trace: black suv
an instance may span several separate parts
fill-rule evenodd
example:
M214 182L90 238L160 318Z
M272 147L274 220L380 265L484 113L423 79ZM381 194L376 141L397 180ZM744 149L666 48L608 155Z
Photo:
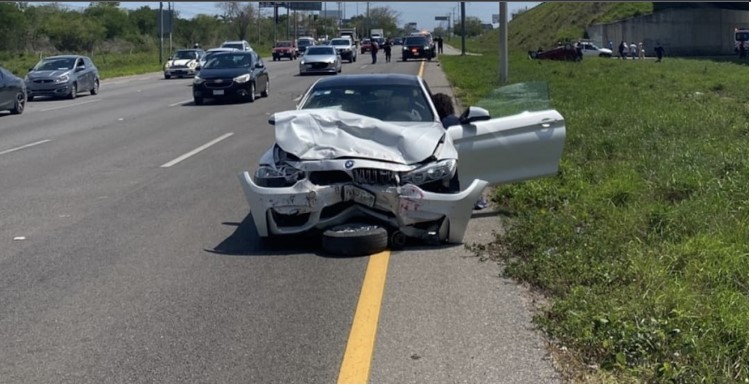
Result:
M426 58L430 62L433 56L432 53L431 43L428 38L421 36L410 36L405 38L402 49L402 60L406 61L409 59L415 59Z

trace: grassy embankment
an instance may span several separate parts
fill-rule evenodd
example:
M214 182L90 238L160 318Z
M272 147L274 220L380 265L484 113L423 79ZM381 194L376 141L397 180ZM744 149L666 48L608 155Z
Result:
M567 139L558 175L497 188L493 200L512 215L500 218L508 232L482 250L504 261L506 274L539 288L551 301L535 318L543 330L566 351L559 351L574 382L725 383L748 382L749 345L748 334L748 186L749 76L748 64L667 58L664 62L587 58L581 63L529 60L522 51L510 54L509 82L548 81L553 105L566 119ZM476 103L499 86L497 44L478 44L470 40L468 50L484 56L440 57L441 63L464 106Z

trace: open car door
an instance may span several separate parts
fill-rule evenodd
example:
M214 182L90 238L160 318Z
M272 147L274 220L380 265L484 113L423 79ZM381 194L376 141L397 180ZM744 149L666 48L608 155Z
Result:
M557 172L565 141L565 125L563 117L555 110L529 111L509 116L491 119L484 109L470 108L469 123L449 127L448 131L458 152L458 170L461 188L468 186L475 179L485 180L491 185L520 181L553 174Z

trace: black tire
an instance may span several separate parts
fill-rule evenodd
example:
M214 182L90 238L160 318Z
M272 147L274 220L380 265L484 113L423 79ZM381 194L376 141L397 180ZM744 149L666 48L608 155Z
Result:
M72 88L68 96L69 99L76 99L77 95L77 83L73 83Z
M270 89L269 80L267 79L265 84L265 88L264 90L261 94L262 97L269 97L270 93Z
M98 78L97 80L96 78L94 86L90 91L90 95L96 95L99 93L99 89L100 85Z
M32 101L34 100L34 96L32 95L28 95L27 97L27 101Z
M201 105L204 103L204 99L205 98L201 97L194 96L194 104L197 105Z
M407 59L404 55L402 58L403 63L404 62L408 61L407 60Z
M324 251L333 255L348 256L359 256L368 255L380 252L388 248L388 232L382 227L376 225L361 223L351 223L332 227L324 232L322 238L322 244Z
M164 76L165 79L169 79L172 77L170 75L166 74Z
M255 83L251 83L249 92L247 98L248 101L252 103L255 101L256 97L256 90Z
M25 108L26 98L26 97L23 92L19 92L16 96L16 98L14 106L10 111L11 114L18 115L22 114Z
M356 62L357 61L357 57L355 56L353 56L353 62Z

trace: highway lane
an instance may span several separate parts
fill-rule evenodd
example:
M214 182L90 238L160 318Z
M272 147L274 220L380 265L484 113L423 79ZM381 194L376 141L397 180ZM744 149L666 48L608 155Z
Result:
M6 382L75 383L332 383L337 379L368 258L329 258L319 253L317 240L291 238L272 245L260 245L235 173L252 168L273 139L273 128L266 121L271 112L294 108L297 98L318 76L297 77L297 62L267 62L271 76L271 96L252 103L192 105L188 79L163 80L158 73L103 82L101 95L68 101L33 101L23 116L0 116L0 339L0 379ZM393 253L372 377L374 382L439 382L520 380L533 383L542 379L527 373L538 371L486 330L462 338L462 332L473 329L472 315L485 324L510 310L500 307L493 295L502 290L509 307L519 308L519 293L493 287L478 306L498 310L491 312L473 312L472 297L461 291L464 281L477 282L467 290L482 291L481 284L496 283L497 268L477 265L460 246L436 250L419 248ZM363 56L359 62L344 65L344 73L418 72L419 62L369 65ZM494 343L526 371L503 377L515 367L497 363L477 371L498 352L486 348ZM466 317L450 316L462 301L467 308ZM405 350L421 345L432 348L410 351L423 359L405 357ZM210 143L209 147L168 167L162 167ZM49 141L3 154L7 150L45 140ZM467 353L485 359L465 362ZM427 318L438 321L415 330ZM436 307L431 316L427 305Z

